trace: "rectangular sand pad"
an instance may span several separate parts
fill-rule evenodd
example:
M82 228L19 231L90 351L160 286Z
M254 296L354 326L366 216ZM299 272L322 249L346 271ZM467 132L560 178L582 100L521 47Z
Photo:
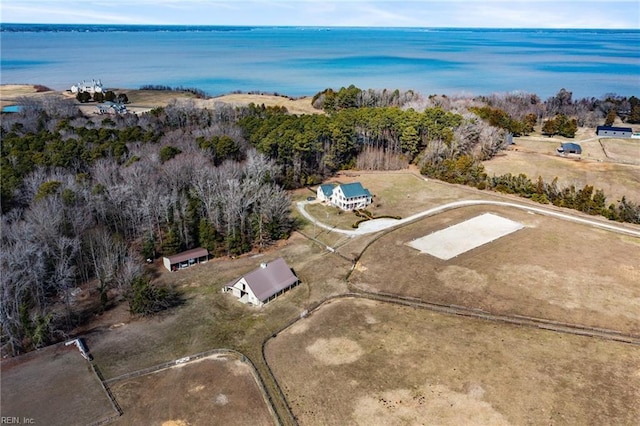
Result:
M444 260L447 260L523 228L523 224L489 213L484 214L407 243L412 247L422 252Z

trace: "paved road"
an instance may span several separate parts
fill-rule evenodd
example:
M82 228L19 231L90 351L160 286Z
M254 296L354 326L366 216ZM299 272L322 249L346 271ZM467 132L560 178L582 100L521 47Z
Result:
M352 230L346 230L337 228L319 221L307 212L305 208L307 202L298 202L297 207L302 215L317 226L331 231L351 236L355 236L369 234L403 225L424 217L444 212L449 210L463 207L484 205L510 207L537 213L544 215L591 226L637 237L640 237L640 231L621 226L611 223L589 219L548 209L515 203L498 201L482 200L462 200L438 206L399 220L391 219L376 219L364 222L360 224L359 228Z

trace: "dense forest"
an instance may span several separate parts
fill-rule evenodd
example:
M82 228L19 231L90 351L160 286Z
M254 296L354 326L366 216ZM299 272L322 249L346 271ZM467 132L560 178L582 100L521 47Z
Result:
M0 307L3 351L18 354L64 337L84 316L72 307L73 292L80 283L94 282L103 310L123 297L134 314L151 314L181 301L172 289L159 287L145 272L144 261L199 246L206 247L213 256L232 256L265 248L294 231L287 189L318 184L338 170L351 168L383 170L400 169L413 162L424 174L451 182L522 195L535 200L607 216L612 219L640 223L640 207L624 199L616 205L607 205L605 194L593 188L558 188L556 182L531 182L527 176L487 177L480 162L490 158L506 146L507 134L527 134L540 125L550 134L573 135L577 126L594 126L616 116L630 123L640 121L639 99L614 96L574 101L565 89L546 101L524 93L475 98L423 97L413 92L363 90L352 86L335 91L328 89L315 95L312 103L326 114L293 116L284 109L252 104L244 108L219 105L212 109L198 109L192 101L182 100L140 115L83 116L74 102L54 96L20 99L21 112L3 115L1 128L2 234L1 244L2 301Z

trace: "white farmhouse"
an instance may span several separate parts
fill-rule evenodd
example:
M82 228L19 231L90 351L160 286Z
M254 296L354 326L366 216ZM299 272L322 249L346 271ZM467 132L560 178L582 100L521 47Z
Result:
M71 93L79 93L86 92L91 94L95 93L99 93L103 92L103 89L101 80L91 80L91 82L81 81L83 82L71 86Z
M351 183L334 185L326 184L320 185L317 190L317 198L343 210L351 210L362 209L372 203L372 196L368 189L364 188L360 182L355 182Z
M230 292L242 302L257 306L261 306L293 287L300 282L286 263L283 258L279 258L269 263L262 263L259 268L229 283L223 287L222 291L226 293Z

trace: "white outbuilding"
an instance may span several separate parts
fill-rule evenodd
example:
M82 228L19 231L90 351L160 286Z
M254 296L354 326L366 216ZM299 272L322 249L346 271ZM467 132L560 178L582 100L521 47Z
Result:
M103 88L101 80L96 80L94 79L89 82L85 81L80 82L75 85L72 85L70 89L72 93L81 93L86 92L91 94L96 93L103 93Z
M222 291L226 293L231 293L242 302L257 306L261 306L294 287L299 283L298 279L286 263L283 258L278 258L268 263L262 263L259 268L231 282L224 286Z

